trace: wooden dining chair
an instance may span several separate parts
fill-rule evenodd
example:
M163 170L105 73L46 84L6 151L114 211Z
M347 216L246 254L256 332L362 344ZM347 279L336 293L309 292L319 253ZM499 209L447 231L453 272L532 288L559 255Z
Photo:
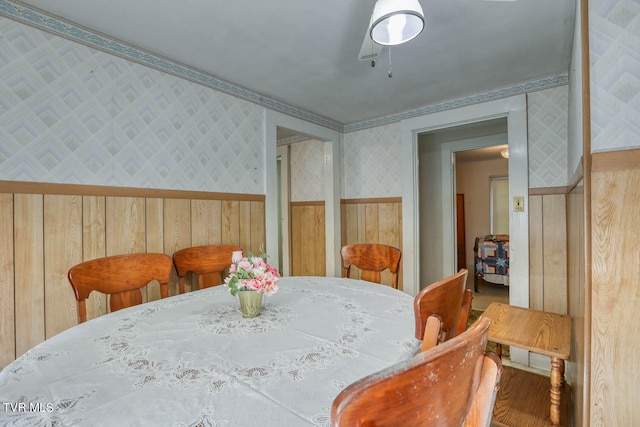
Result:
M368 243L362 244L349 244L342 247L340 251L343 269L343 277L348 278L350 271L352 265L362 270L360 279L376 283L380 283L381 277L380 272L388 268L392 275L392 287L398 289L398 272L401 255L401 251L395 247L382 244Z
M473 292L466 289L468 270L462 268L458 273L427 286L418 293L414 300L415 338L422 341L421 352L454 337L465 331L473 298Z
M440 345L381 371L368 376L346 387L332 402L331 421L333 427L372 427L489 426L502 370L501 360L494 354L485 352L490 319L482 318L465 332Z
M142 303L142 294L140 289L147 285L150 281L156 280L160 283L161 299L169 296L168 286L173 266L172 258L166 254L152 253L139 253L135 254L119 255L100 258L81 263L71 268L68 272L68 279L74 291L77 303L78 323L86 322L86 300L93 290L109 295L109 306L111 312Z
M191 272L198 275L198 289L201 289L222 284L224 279L223 274L225 270L232 264L232 253L235 251L243 251L240 247L229 245L205 245L203 246L191 247L179 250L173 254L173 260L176 270L179 282L179 293L185 293L185 278L188 272Z

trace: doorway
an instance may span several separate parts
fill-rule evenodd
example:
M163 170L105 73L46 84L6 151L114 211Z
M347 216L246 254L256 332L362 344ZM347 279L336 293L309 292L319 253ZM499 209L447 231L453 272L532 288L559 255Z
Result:
M340 165L339 147L340 137L338 132L303 120L270 110L265 110L265 210L266 250L273 265L283 265L283 272L287 272L287 263L290 258L290 249L286 247L287 238L286 233L287 225L282 223L282 218L289 211L284 211L279 208L283 193L280 188L280 184L287 181L283 177L284 167L288 164L282 160L278 161L278 132L280 132L280 142L289 137L303 136L323 141L323 166L325 219L326 275L331 276L339 275L340 215Z
M456 196L459 192L456 187L457 157L464 161L496 159L498 163L493 165L507 173L507 165L500 156L498 147L503 147L508 143L506 118L485 121L426 132L418 134L419 180L420 260L420 283L423 287L457 271L456 265L457 255L457 230L452 219L457 211ZM473 274L473 249L475 234L490 234L488 192L488 175L484 187L468 194L466 198L471 204L465 211L471 226L466 229L466 268ZM481 204L476 202L480 191L486 193L487 199ZM440 245L444 247L442 251L433 251ZM450 254L456 254L455 258L451 258ZM482 212L477 211L482 206Z
M502 144L490 147L455 152L456 177L455 188L456 193L465 196L460 202L464 203L465 210L469 210L469 215L465 215L465 240L467 263L462 267L468 269L467 289L474 290L478 282L478 292L474 294L472 309L484 311L491 302L509 303L509 290L508 281L500 281L487 282L480 278L474 277L476 260L476 254L474 250L477 244L476 239L484 240L487 235L509 235L508 176L508 161L499 153L507 147ZM456 210L459 211L461 207L457 196L456 201ZM460 242L460 231L456 229L457 239Z
M523 94L408 119L401 121L402 157L404 163L402 179L408 184L403 188L403 199L402 203L404 263L403 279L405 284L405 292L415 295L423 284L421 277L422 261L428 258L441 279L455 273L455 197L454 192L455 152L471 148L467 146L456 147L454 142L440 144L440 161L435 154L424 158L433 164L432 177L434 171L441 173L439 190L430 195L436 206L429 209L432 214L428 220L442 229L430 236L433 243L430 248L423 247L421 242L422 230L429 222L421 221L420 200L425 197L420 171L424 169L420 151L419 136L429 132L506 117L507 129L507 141L509 148L508 172L509 180L509 200L516 196L522 201L524 211L510 212L510 288L509 303L516 306L529 307L528 168L526 98ZM528 353L515 348L511 355L514 362L528 364ZM429 250L433 258L420 255L423 250ZM433 144L425 144L428 148L433 148ZM437 194L442 195L438 201Z

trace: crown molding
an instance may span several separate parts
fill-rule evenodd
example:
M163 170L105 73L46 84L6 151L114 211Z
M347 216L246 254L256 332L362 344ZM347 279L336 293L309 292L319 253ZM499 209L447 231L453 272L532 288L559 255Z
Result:
M258 93L170 59L126 43L96 31L48 14L39 9L14 0L0 0L0 15L19 22L64 38L173 75L282 113L343 133L347 133L394 123L403 120L442 111L568 84L568 73L557 75L514 85L422 107L418 109L350 124L339 123Z
M430 105L414 110L360 122L344 125L343 133L346 133L389 124L403 120L442 111L485 102L555 87L568 84L568 73L567 73L521 83L508 87L499 88L488 92L475 94L462 98L454 99Z
M178 62L116 39L112 37L49 14L39 9L17 1L0 0L0 15L35 28L134 62L156 69L254 103L273 110L311 122L338 131L342 131L343 124L328 119L266 96Z

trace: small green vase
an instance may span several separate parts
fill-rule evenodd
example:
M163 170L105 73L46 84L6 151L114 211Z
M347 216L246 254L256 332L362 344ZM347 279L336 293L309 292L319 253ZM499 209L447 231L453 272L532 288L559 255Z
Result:
M244 318L254 318L259 316L261 311L262 301L263 297L263 293L251 290L245 290L243 291L239 291L238 293L240 304L242 314Z

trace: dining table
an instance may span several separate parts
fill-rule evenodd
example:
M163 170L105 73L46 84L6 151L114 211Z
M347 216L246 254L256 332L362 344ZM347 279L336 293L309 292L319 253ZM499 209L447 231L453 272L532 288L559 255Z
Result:
M387 286L353 279L329 277L281 277L278 292L264 299L261 314L255 318L243 318L238 301L225 286L218 286L145 303L101 316L63 331L26 352L0 372L0 425L33 426L71 425L76 426L330 426L331 404L342 389L357 380L415 355L421 343L414 336L413 297Z

